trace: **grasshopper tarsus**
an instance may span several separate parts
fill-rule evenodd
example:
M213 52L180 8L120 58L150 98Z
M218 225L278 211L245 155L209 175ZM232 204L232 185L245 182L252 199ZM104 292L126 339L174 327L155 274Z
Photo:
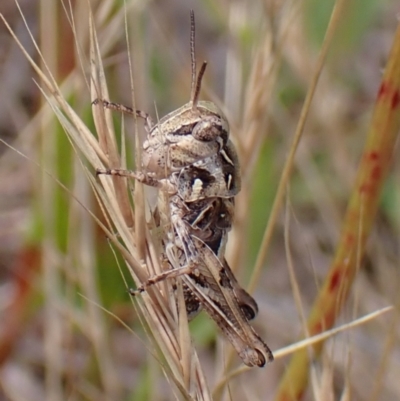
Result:
M102 105L104 109L105 108L111 110L131 115L137 115L135 116L142 119L146 121L146 126L151 127L153 124L151 118L149 114L143 111L139 110L135 110L132 108L128 106L118 103L111 102L104 99L96 98L92 103L92 105Z
M135 291L133 288L129 288L128 291L129 295L132 295L130 296L135 297L139 295L145 291L145 289L143 289L140 287L138 287Z
M167 279L175 278L185 274L190 273L193 269L193 265L182 267L169 270L163 272L149 278L139 286L136 290L130 289L129 290L130 295L136 296L146 291L150 287L154 285Z
M108 170L106 169L104 169L96 168L96 176L98 176L102 174L108 174Z
M155 180L141 172L136 172L132 170L123 169L121 168L105 169L97 168L96 171L96 175L107 175L123 177L132 178L142 183L149 185L158 187L159 185L158 180Z
M110 169L106 169L96 168L96 175L107 175L131 178L143 184L157 188L166 192L172 194L176 192L175 186L171 184L169 180L163 179L158 179L151 176L142 172L136 172L132 170L128 170L120 168Z
M121 169L117 168L113 169L109 169L109 168L105 169L97 168L96 171L96 175L108 175L133 178L140 181L144 175L143 173L137 173L131 170ZM140 178L137 177L141 176L140 177Z
M138 113L142 114L144 112L133 110L131 107L127 106L121 104L108 101L104 99L96 98L92 103L92 105L102 105L103 107L104 108L124 113L133 115Z

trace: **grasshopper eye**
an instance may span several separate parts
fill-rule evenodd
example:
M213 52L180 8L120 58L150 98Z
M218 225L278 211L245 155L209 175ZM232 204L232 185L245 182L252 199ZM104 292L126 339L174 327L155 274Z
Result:
M192 130L191 135L194 138L200 141L209 142L214 141L218 143L221 151L227 140L227 136L226 132L222 129L220 119L214 116L204 116L201 120L196 123Z

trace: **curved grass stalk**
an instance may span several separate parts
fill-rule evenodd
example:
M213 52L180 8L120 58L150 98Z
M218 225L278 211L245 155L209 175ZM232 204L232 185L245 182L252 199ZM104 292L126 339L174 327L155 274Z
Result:
M307 322L309 335L313 336L331 328L343 308L357 272L360 267L360 262L365 250L365 245L373 225L377 210L383 185L388 174L400 127L400 26L398 26L387 64L378 94L365 146L343 224L340 239L327 278L316 299ZM304 392L308 381L310 358L310 350L304 349L294 355L279 386L275 401L299 400ZM313 346L311 354L315 357L319 356L323 348L324 342L322 341Z

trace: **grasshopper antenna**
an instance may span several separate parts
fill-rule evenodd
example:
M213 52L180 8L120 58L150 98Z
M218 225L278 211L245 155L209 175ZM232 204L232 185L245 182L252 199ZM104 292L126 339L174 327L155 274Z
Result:
M191 99L190 99L193 103L195 93L196 77L196 69L195 48L195 22L194 11L190 9L190 24L191 22L190 31L190 43L191 65Z
M195 110L197 106L199 95L201 88L201 83L207 64L208 63L204 61L200 70L199 74L196 80L196 69L195 46L195 21L194 12L192 9L190 12L191 27L190 30L190 41L191 63L191 70L192 74L191 87L191 95L192 109Z

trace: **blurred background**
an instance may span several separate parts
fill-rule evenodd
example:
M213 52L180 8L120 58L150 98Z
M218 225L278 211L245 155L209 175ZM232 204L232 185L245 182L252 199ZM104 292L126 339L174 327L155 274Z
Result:
M0 400L168 400L177 398L145 346L146 339L117 266L119 258L108 245L105 236L74 197L100 217L101 213L82 170L82 161L41 96L36 75L2 22L0 29L0 261ZM208 61L201 98L214 100L226 113L242 164L243 189L237 200L236 226L231 235L227 258L244 287L250 279L275 194L334 3L330 0L273 0L255 1L201 0L127 1L128 44L126 40L124 2L90 0L112 101L131 105L128 45L131 55L136 108L160 117L189 101L190 90L189 9L196 11L196 59ZM285 228L289 233L291 254L306 316L327 273L340 232L341 224L364 144L374 102L398 20L399 4L394 0L350 0L344 8L311 108L292 174L287 209L281 213L260 279L254 292L260 311L254 324L273 351L297 341L303 332L289 277L283 238ZM32 57L42 63L30 36L34 37L51 72L74 109L94 132L89 88L88 21L90 12L86 1L19 0L27 28L14 0L1 0L0 11ZM397 313L392 313L332 338L326 345L324 356L316 367L321 385L327 386L325 400L339 400L345 387L351 389L351 400L400 400L400 329ZM395 156L391 173L386 183L378 215L360 271L338 325L388 305L399 305L400 164ZM231 399L272 399L290 358L277 360L273 365L241 375L232 386ZM227 345L206 316L200 316L190 325L211 389L216 383L215 352ZM133 163L133 121L123 119L131 151L127 158ZM315 400L311 390L302 399ZM115 114L115 124L121 127L122 119ZM133 328L134 334L122 325L121 321ZM61 188L57 180L67 186L69 192Z

